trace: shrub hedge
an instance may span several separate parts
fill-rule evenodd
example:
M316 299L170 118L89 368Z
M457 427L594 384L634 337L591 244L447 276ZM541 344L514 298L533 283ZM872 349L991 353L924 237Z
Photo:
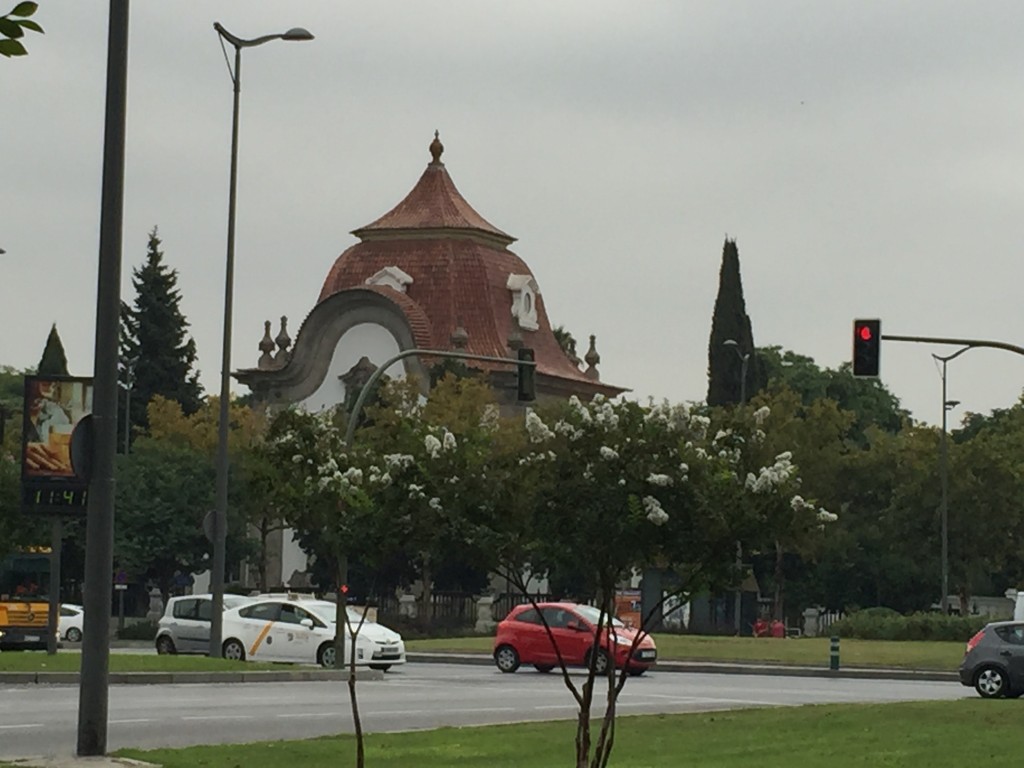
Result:
M905 616L889 609L866 609L851 614L833 623L828 631L841 637L878 640L925 640L966 641L986 624L995 619L990 616L967 616L947 615L937 612L919 612Z

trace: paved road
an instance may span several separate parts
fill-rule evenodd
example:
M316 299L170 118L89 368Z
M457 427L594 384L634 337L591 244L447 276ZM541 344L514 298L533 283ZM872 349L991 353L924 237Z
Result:
M115 685L110 687L108 745L111 751L127 746L145 748L311 737L353 730L346 684L337 682L165 685ZM364 730L377 732L459 725L572 718L577 708L559 676L526 670L507 676L488 666L412 663L388 672L382 681L361 681L357 687ZM952 682L873 680L726 674L684 674L655 671L627 682L619 703L620 714L666 713L814 703L953 699L973 695L973 691ZM47 754L71 754L76 743L78 687L55 685L0 686L0 758Z

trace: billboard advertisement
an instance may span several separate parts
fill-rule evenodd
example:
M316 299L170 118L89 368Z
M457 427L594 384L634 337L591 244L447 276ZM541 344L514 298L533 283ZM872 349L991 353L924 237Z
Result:
M92 409L93 384L90 378L54 376L27 376L25 380L22 465L23 509L33 512L85 513L88 483L88 465L91 454L90 416Z

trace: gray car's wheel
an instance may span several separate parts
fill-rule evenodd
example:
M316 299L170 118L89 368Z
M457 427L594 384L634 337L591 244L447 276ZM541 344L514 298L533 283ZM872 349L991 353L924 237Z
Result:
M494 655L495 662L499 670L503 673L513 673L520 667L520 660L518 652L512 647L508 645L501 645L495 650Z
M1007 680L1006 675L1000 668L993 666L985 666L978 671L975 677L975 687L980 696L987 698L997 698L1006 694L1007 688Z
M222 647L222 658L235 661L244 661L246 656L244 647L240 641L232 638L225 641Z
M156 650L158 654L163 655L176 654L176 649L173 641L168 635L161 635L156 640Z
M82 638L82 634L81 630L76 627L72 627L67 630L65 637L67 641L76 643L81 642Z
M326 669L334 669L336 661L336 650L333 642L321 645L317 653L317 663L322 667Z

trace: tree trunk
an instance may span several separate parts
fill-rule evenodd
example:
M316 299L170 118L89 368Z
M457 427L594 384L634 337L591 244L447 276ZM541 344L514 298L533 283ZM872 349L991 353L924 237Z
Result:
M422 620L424 627L429 628L433 626L434 616L432 572L431 563L429 557L424 555L421 571L422 595L422 605L423 603Z
M342 633L349 634L351 652L348 659L348 689L352 712L354 732L357 747L356 768L364 768L365 762L365 747L357 698L356 683L356 638L351 636L347 612L347 578L348 574L347 557L343 556L339 558L337 569L337 597L336 650L337 656L335 667L340 667L337 661L344 653L344 637Z
M258 585L260 593L264 593L268 591L267 580L267 565L268 551L267 540L269 533L267 519L263 518L260 525L260 550L259 554Z
M783 550L781 542L776 539L775 546L774 590L773 611L774 618L783 622L783 602L784 580L783 557Z

